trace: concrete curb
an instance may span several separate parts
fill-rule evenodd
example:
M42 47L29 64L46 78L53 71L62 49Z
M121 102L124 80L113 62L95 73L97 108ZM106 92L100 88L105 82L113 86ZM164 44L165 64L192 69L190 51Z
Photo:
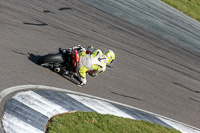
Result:
M49 99L48 95L44 96L44 93L49 93L50 91L48 90L54 91L58 91L56 92L52 92L53 94L51 95L60 94L65 95L69 98L74 100L80 102L75 106L80 106L75 108L81 108L78 110L83 110L83 111L87 110L91 111L93 110L100 113L104 113L104 109L103 112L100 107L104 105L105 113L112 114L128 118L139 119L147 119L148 121L157 122L163 124L167 126L168 125L174 128L180 130L181 128L182 132L200 133L200 129L198 129L189 125L179 122L163 116L156 114L127 105L120 103L101 98L85 94L64 89L46 86L38 85L21 85L23 86L18 86L12 87L2 91L0 94L0 99L1 105L4 98L8 95L15 92L18 92L17 94L12 97L11 100L16 99L19 101L19 97L20 98L22 99L28 96L26 95L33 96L36 92L38 96L39 94L39 98L37 96L37 99L42 99L41 101L45 101L49 105L49 101L45 98ZM51 105L48 107L55 106L56 109L52 109L50 113L48 109L46 113L43 109L38 111L42 114L41 118L42 116L44 118L42 126L43 125L47 123L43 123L46 121L47 117L51 117L54 113L58 113L54 111L57 110L59 111L57 112L70 111L70 106L69 109L60 107L60 105L55 105L55 101L53 101L53 105ZM20 103L27 104L23 102L31 101L32 97L27 97L30 99ZM6 111L3 118L3 123L6 121L5 116L5 114L9 111ZM27 90L36 90L34 91L19 92L18 91L24 91ZM34 126L37 127L38 122L35 122ZM13 101L9 101L6 103L10 103ZM40 131L44 128L42 127L41 126ZM31 124L31 121L27 123ZM1 125L1 129L4 125ZM40 90L45 90L43 91ZM6 105L5 108L7 107ZM136 116L141 116L139 117Z

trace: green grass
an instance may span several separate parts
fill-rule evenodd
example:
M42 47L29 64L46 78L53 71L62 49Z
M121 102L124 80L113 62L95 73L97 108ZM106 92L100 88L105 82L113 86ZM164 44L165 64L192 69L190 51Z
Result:
M45 133L180 133L179 131L161 126L157 124L150 123L145 121L141 121L123 118L111 115L104 115L94 112L76 112L72 113L67 113L55 116L50 119L47 125L47 129Z
M200 21L200 0L161 0L164 2L171 6L172 6L177 9L181 11L185 14L198 21Z

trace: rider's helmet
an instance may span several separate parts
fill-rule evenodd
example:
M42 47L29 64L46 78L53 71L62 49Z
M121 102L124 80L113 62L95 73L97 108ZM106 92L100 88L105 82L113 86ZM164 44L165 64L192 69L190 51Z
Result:
M107 59L106 65L108 65L112 63L115 59L115 53L111 50L107 50L103 53L106 55Z

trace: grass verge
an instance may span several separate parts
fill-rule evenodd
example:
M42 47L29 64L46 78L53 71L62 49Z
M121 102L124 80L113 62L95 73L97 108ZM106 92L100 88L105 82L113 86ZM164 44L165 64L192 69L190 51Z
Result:
M159 125L144 121L135 120L124 118L119 117L111 115L105 115L94 112L75 112L71 113L66 113L54 116L48 121L45 133L180 133L180 132L174 129L169 128L165 127Z
M172 6L177 9L184 13L185 14L196 20L200 22L200 0L161 0L164 2L171 6Z

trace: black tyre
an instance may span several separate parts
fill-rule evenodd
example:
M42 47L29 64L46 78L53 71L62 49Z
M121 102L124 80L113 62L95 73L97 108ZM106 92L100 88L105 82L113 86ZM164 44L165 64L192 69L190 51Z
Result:
M39 64L37 65L42 65L47 66L51 64L58 63L63 63L65 60L62 54L51 54L43 56L42 57L38 59L37 63Z

